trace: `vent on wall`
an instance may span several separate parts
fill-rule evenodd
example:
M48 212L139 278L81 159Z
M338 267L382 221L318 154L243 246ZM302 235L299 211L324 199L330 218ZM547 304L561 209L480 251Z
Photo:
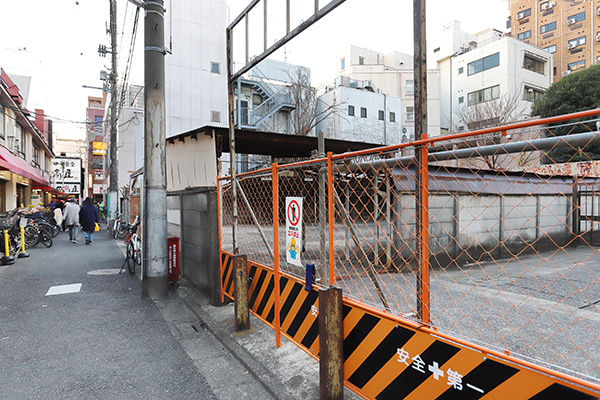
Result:
M217 123L221 122L220 116L220 112L218 111L211 111L211 122L217 122Z

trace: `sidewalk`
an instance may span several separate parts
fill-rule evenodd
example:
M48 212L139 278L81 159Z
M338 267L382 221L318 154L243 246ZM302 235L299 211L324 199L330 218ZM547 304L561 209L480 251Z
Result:
M298 347L282 336L280 349L276 347L274 330L250 314L251 329L243 332L234 332L234 310L233 303L219 307L211 306L208 298L183 278L177 288L171 291L169 299L154 301L169 325L172 333L179 341L196 367L204 376L219 399L262 399L263 397L248 393L241 396L236 388L235 380L242 374L259 382L273 398L285 400L291 399L314 400L319 399L319 363ZM203 339L190 336L191 331L203 338L208 337L219 343L221 351L214 353L203 348ZM360 399L362 398L345 387L345 399ZM125 251L124 245L119 244L120 248Z

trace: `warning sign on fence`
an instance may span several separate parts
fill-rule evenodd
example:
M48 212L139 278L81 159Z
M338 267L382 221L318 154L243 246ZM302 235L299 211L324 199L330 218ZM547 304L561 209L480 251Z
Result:
M286 259L288 263L298 266L302 266L300 258L300 254L302 247L302 198L298 197L286 197Z

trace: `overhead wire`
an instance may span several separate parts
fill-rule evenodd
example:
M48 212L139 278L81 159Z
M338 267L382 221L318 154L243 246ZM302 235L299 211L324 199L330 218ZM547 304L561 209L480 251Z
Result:
M118 104L117 119L119 118L121 111L125 104L125 100L126 96L129 77L130 72L133 60L133 55L135 47L135 40L137 35L137 31L139 20L139 15L140 7L137 7L135 14L131 39L128 57L123 80L121 88L121 92L120 97Z

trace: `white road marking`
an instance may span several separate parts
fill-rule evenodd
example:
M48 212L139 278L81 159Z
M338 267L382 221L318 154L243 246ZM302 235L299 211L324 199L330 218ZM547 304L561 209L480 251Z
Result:
M74 293L78 293L81 289L82 283L79 283L75 284L64 285L56 286L51 286L46 294L46 296L63 294Z
M91 276L97 276L110 275L119 274L121 270L119 269L99 269L101 270L97 270L89 271L87 274Z

